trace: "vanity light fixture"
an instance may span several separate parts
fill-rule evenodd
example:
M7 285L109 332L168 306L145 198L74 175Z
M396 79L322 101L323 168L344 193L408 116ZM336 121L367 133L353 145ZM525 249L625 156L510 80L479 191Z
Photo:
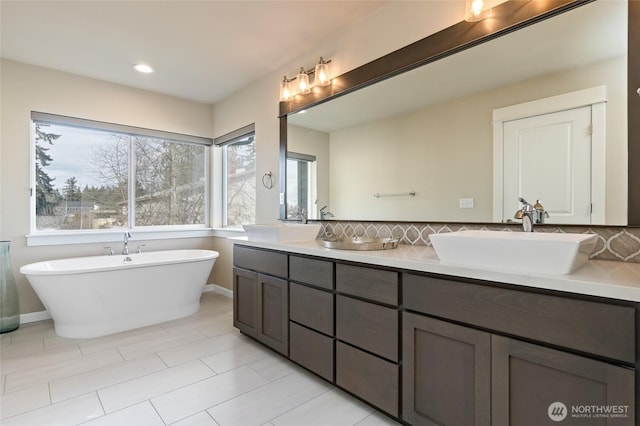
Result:
M155 72L154 68L146 64L141 64L135 64L133 65L133 69L141 73L149 74Z
M492 13L491 0L466 0L465 13L464 20L468 22L473 22L481 20L490 17Z
M297 75L290 79L285 76L280 84L280 101L285 102L291 100L296 94L306 94L310 93L312 88L316 86L328 86L331 82L331 77L328 64L332 61L330 60L325 60L322 56L317 64L313 69L306 70L301 66ZM310 82L310 75L314 75L313 85ZM296 84L290 84L295 80Z

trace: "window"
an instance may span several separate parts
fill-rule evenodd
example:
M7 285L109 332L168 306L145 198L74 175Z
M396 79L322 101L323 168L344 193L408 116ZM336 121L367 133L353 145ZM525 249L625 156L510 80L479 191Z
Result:
M235 227L245 224L255 224L256 201L255 132L255 126L252 124L215 139L214 143L223 149L223 196L224 200L223 227Z
M317 218L315 206L317 197L316 190L316 157L310 155L292 152L287 152L287 218L297 218L304 210L308 218L313 219Z
M35 158L35 191L33 201L35 216L32 232L78 231L102 229L127 229L137 227L205 227L208 221L208 146L212 143L210 139L41 113L32 112Z

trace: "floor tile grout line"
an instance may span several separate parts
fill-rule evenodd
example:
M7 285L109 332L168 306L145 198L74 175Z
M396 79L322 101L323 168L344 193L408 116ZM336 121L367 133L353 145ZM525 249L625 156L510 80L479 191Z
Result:
M163 417L161 415L154 404L152 403L151 399L148 399L143 402L147 402L149 404L165 426L167 425L167 423Z
M266 421L265 423L268 422L272 423L275 425L277 423L273 423L276 419L298 408L303 406L333 390L333 389L329 388L315 396L293 407Z
M81 358L84 356L78 351L79 356L75 357L70 357L63 360L59 360L47 362L33 366L13 371L5 374L6 376L17 373L22 372L35 368L39 368L45 366L54 364L60 362L62 362L77 358ZM45 359L47 356L46 351L42 351L44 352L33 353L39 356L42 355ZM13 357L11 358L5 359L1 362L6 362L10 360L20 359L22 357ZM52 354L47 354L50 355Z
M99 392L115 386L119 386L135 380L165 371L172 368L168 366L159 370L151 371L136 377L129 378L123 381L111 384L110 385L94 389L88 391L79 395L72 396L56 402L51 405L60 403L95 391L99 398ZM118 363L98 368L100 369L107 368L123 363ZM125 364L128 361L124 361ZM161 363L163 361L160 359ZM162 363L166 366L164 362ZM67 377L72 377L71 375ZM59 378L55 380L60 380ZM136 403L131 405L136 405ZM116 410L114 411L120 411Z
M53 381L61 380L92 372L124 363L127 360L122 359L119 361L111 364L99 366L85 371L75 373L70 375L55 379L51 380L47 380L46 382L35 383L28 386L16 389L6 394L10 394L18 391L22 391L29 388L37 385L47 383L49 384ZM19 372L24 372L29 370L22 370ZM38 368L37 366L32 368ZM50 363L46 365L51 365ZM8 374L7 379L8 381ZM111 350L113 349L108 349Z

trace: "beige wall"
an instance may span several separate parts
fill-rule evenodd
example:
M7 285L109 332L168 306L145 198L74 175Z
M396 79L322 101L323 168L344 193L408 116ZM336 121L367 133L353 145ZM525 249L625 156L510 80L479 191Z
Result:
M2 59L0 71L1 92L0 113L0 239L11 241L12 268L19 287L21 313L43 311L43 306L24 277L18 272L20 265L49 259L103 254L104 243L32 247L27 247L25 235L30 232L30 111L37 111L208 137L212 137L212 106L126 87L101 81ZM187 239L143 241L136 238L135 244L147 244L148 251L188 248L212 248L212 239ZM215 280L219 277L216 268L210 280Z
M330 137L331 179L331 210L341 219L483 222L492 222L493 163L493 143L492 112L497 108L603 85L607 87L606 153L607 157L606 182L606 222L613 225L626 224L626 199L627 177L625 168L615 166L626 162L627 137L626 130L626 58L620 58L580 69L580 73L570 72L540 77L487 92L476 94L400 116L331 133ZM417 197L394 197L375 199L373 193L395 193L417 191ZM474 209L459 209L458 198L475 198Z

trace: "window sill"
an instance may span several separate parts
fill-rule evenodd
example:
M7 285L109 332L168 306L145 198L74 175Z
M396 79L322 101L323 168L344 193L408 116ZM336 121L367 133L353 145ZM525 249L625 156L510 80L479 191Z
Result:
M26 235L27 242L27 246L40 246L103 243L122 242L124 232L128 229L122 229L120 230L97 231L42 233L38 233ZM183 228L177 229L155 228L153 229L137 229L129 230L136 238L136 240L161 240L185 238L200 238L214 236L215 234L212 228Z

